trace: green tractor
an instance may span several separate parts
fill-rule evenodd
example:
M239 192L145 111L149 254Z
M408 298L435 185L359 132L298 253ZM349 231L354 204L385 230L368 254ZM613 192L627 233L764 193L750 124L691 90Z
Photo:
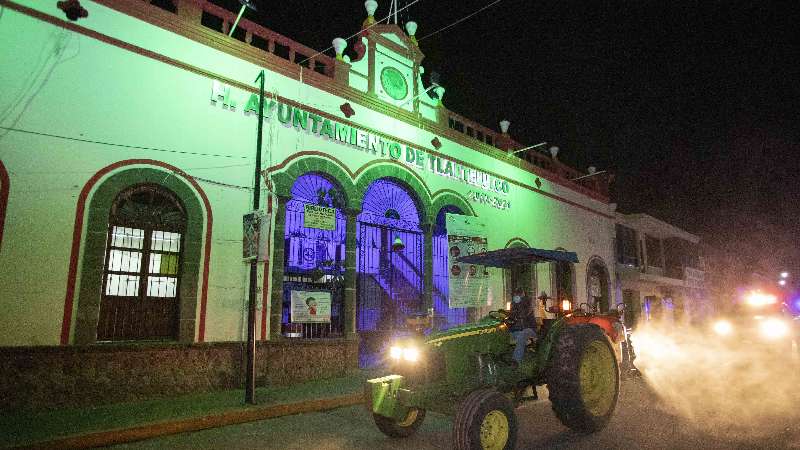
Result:
M414 434L424 420L426 411L434 411L454 416L453 441L454 449L510 449L515 447L518 424L515 409L524 402L537 399L536 387L547 384L553 411L565 426L581 432L593 432L602 429L610 420L617 402L620 378L618 344L625 336L617 313L601 315L581 310L571 311L569 306L556 305L547 309L558 318L547 321L538 332L538 339L527 348L523 361L516 365L511 356L514 346L510 331L509 314L503 310L494 311L475 323L424 336L403 338L393 343L388 354L391 374L367 381L365 386L366 402L380 431L391 437L400 438ZM568 259L577 263L576 254L527 248L499 250L465 257L459 261L506 268L510 260L518 264L523 253L529 263Z

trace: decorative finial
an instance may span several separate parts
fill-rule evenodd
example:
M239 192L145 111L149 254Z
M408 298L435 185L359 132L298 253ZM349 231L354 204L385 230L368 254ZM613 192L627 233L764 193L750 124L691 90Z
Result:
M445 92L445 88L441 85L437 85L433 90L436 94L437 96L438 102L437 106L443 106L442 102L443 96Z
M362 29L365 29L375 24L374 14L378 6L378 2L374 0L367 0L364 4L368 17L363 21L362 25Z
M345 39L336 37L338 38L333 39L332 44L334 49L336 53L336 59L342 61L343 61L343 52L347 46L347 42Z
M416 46L418 46L418 43L415 37L415 34L417 30L417 23L414 21L410 21L406 23L405 27L407 32L409 36L410 41Z

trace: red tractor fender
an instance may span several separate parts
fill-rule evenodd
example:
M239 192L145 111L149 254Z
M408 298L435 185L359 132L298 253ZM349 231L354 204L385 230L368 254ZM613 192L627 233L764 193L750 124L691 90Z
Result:
M614 315L602 315L582 314L568 316L565 320L568 325L587 323L595 324L601 328L613 343L617 344L624 340L625 338L623 331L624 329L618 317Z

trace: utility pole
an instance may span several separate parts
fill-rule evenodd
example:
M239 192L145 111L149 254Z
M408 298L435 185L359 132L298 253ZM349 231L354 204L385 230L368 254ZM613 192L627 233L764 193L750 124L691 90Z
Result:
M247 340L247 355L245 389L245 403L256 404L255 395L255 329L256 307L258 254L251 261L249 281L249 290ZM265 73L262 69L255 81L260 82L258 116L255 172L254 177L253 211L258 212L260 205L261 155L262 145L263 117ZM264 229L263 224L259 223L259 234Z

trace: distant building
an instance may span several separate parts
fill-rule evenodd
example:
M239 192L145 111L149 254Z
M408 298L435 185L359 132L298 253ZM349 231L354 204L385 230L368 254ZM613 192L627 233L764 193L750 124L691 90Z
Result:
M616 213L616 287L617 303L624 303L626 311L626 321L629 326L641 321L654 320L663 320L675 322L689 322L709 314L712 310L705 281L705 263L699 252L699 237L646 214L626 214Z

